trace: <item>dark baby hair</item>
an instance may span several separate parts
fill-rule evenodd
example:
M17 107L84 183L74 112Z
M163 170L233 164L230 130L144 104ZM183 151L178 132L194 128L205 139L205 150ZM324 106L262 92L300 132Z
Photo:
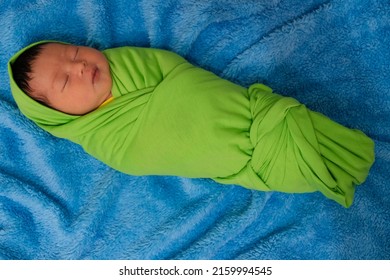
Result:
M32 47L23 52L15 61L12 65L12 69L14 80L21 90L34 99L38 99L33 95L31 87L28 85L31 79L32 69L32 65L41 52L45 44L40 44ZM42 103L42 100L36 100L38 101Z

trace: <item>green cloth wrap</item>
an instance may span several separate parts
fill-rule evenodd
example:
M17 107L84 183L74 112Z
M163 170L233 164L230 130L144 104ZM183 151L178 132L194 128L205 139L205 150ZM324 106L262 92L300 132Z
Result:
M194 66L178 55L167 51L148 48L123 47L103 51L109 62L113 80L113 101L84 116L73 116L56 111L33 100L22 92L13 81L11 65L23 50L19 52L10 60L9 69L12 93L21 111L43 129L58 137L65 138L81 145L85 151L119 171L134 175L171 175L195 178L211 178L220 183L240 185L250 189L296 193L321 191L325 196L348 208L353 200L355 185L364 181L374 160L374 143L360 131L345 128L319 113L311 111L294 99L275 94L271 89L261 84L255 84L247 89L220 78L212 73Z

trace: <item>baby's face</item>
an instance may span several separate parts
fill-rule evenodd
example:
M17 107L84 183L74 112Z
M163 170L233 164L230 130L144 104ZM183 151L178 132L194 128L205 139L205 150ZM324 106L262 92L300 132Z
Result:
M62 112L74 115L82 115L94 110L98 107L111 96L112 79L110 73L109 65L105 56L99 51L93 48L71 45L52 43L43 46L42 51L33 63L31 79L29 83L34 96L40 97L47 102L50 107Z

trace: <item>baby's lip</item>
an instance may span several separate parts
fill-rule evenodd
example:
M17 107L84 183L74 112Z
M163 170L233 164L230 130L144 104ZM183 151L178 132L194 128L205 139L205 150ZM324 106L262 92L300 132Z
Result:
M92 82L93 84L98 80L99 76L99 71L97 67L95 67L92 72Z

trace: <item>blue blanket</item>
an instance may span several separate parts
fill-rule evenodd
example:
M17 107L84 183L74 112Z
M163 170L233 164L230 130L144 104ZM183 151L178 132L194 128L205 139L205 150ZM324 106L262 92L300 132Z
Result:
M310 0L306 1L282 0L125 0L31 1L13 0L0 3L0 259L390 259L390 4L384 0ZM6 65L12 54L27 44L44 39L54 39L101 48L130 45L163 48L177 52L193 63L244 86L257 82L265 83L277 92L294 97L312 109L323 113L346 126L362 130L376 141L376 161L366 182L357 188L355 201L351 208L345 209L318 193L300 194L265 193L247 190L237 186L222 186L208 179L190 179L174 177L133 177L115 171L84 153L80 147L63 139L56 139L38 128L20 114L10 93Z

